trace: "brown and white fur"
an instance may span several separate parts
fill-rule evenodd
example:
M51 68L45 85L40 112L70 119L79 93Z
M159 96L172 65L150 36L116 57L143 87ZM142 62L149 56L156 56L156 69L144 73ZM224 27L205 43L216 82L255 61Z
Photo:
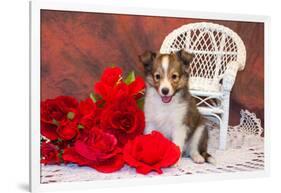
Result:
M182 154L186 154L190 156L195 163L203 163L206 161L214 163L214 159L207 153L208 132L204 124L204 120L198 110L194 99L189 92L188 83L189 75L187 69L194 55L182 50L176 53L166 54L157 54L151 51L147 51L139 57L143 65L146 78L146 88L144 108L146 123L145 133L149 133L153 130L157 130L170 139L177 145L179 146Z

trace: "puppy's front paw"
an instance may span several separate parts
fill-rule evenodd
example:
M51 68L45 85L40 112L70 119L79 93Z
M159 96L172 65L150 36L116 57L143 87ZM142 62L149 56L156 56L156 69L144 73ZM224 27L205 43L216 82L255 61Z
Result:
M195 163L200 164L201 164L205 162L205 160L200 154L196 154L196 155L191 156L192 159Z

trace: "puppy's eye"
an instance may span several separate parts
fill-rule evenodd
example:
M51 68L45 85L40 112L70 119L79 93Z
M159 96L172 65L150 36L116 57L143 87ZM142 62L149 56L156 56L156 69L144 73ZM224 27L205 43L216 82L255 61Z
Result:
M160 80L160 74L155 74L154 77L155 75L155 80L158 80L156 81Z
M178 79L178 75L177 74L173 74L172 77L173 80L177 80Z

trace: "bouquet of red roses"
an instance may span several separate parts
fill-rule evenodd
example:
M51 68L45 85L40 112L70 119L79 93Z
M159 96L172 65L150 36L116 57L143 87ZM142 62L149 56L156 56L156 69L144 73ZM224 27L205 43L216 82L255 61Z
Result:
M93 91L88 98L79 102L74 97L68 96L60 96L53 99L48 99L41 102L41 164L51 164L74 163L80 166L90 166L98 171L107 173L116 171L122 168L125 163L136 168L137 172L145 174L151 171L162 173L161 168L170 166L176 163L180 156L179 148L158 132L153 132L147 135L143 135L145 125L143 109L144 93L145 86L144 81L141 77L135 76L134 72L129 73L127 77L123 79L121 67L111 67L104 70L99 82L95 83Z

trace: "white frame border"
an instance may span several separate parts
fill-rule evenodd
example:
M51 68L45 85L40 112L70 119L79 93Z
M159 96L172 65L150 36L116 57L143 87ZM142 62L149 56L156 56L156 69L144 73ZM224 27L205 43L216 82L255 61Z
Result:
M34 192L56 190L66 190L75 189L111 187L130 186L166 183L179 183L197 181L234 179L249 178L269 176L270 170L270 164L269 156L270 150L269 146L270 130L270 120L269 109L270 105L269 94L270 90L269 83L270 72L269 71L269 62L270 55L269 50L270 36L269 38L270 26L270 19L268 16L248 15L198 12L182 10L174 10L152 9L136 7L107 6L88 3L84 3L61 1L53 1L46 0L42 1L34 1L30 2L30 145L30 191ZM174 176L166 177L162 176L150 178L124 179L83 182L40 184L40 128L40 101L40 9L89 12L121 14L155 16L186 18L194 18L220 20L240 21L251 22L260 22L264 23L264 54L265 96L264 100L265 110L264 127L266 128L265 133L265 171L228 173L222 174L204 174L180 176Z

